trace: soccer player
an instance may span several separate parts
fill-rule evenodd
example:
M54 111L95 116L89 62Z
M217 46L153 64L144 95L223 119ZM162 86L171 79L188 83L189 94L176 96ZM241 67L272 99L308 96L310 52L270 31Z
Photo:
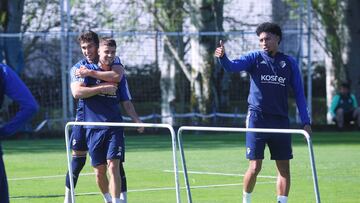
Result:
M122 127L90 126L85 126L86 129L87 143L89 149L89 153L91 157L92 165L97 173L106 176L107 169L109 173L109 183L110 193L112 197L112 202L116 203L120 202L120 189L121 180L119 174L119 164L124 161L124 136ZM81 93L81 98L83 98L84 121L93 122L122 122L122 118L118 103L121 103L124 109L134 122L141 123L132 103L130 94L125 76L123 76L120 83L116 84L116 88L103 91L99 94L94 95L91 93L85 92ZM113 63L116 51L116 41L110 38L102 38L100 41L100 45L98 50L99 56L99 64L87 64L86 66L89 70L104 71L108 71ZM108 85L112 84L90 77L86 77L83 82L82 86L99 86L103 84ZM138 131L142 132L144 128L139 128ZM76 96L77 92L72 91Z
M17 75L10 67L4 64L0 63L0 109L5 95L20 105L19 111L17 113L11 120L0 127L0 139L2 139L13 134L24 126L27 121L38 111L38 105L34 98L29 90ZM4 163L3 161L1 143L0 146L0 203L9 203L9 196L7 180Z
M90 70L85 67L86 64L98 63L98 53L99 39L97 34L92 31L88 31L81 34L78 39L82 52L85 58L81 60L73 66L70 72L70 77L73 82L77 80L88 76L114 83L119 82L123 74L123 69L120 60L117 56L114 63L110 71L98 71ZM85 131L82 126L73 126L71 136L71 146L73 151L72 156L73 156L72 161L73 175L74 185L76 185L80 172L85 164L86 160L87 147ZM77 95L73 95L78 98L85 91L94 95L105 91L115 91L117 85L111 84L103 84L92 87L85 87L81 86L81 83L72 83L72 92L76 91ZM96 174L96 181L101 189L105 202L111 202L111 196L108 190L108 181L107 176L101 176L101 174ZM120 166L120 175L122 179L122 186L121 199L126 203L126 193L127 189L125 172L122 163ZM84 121L83 116L83 100L79 98L76 114L76 121ZM69 174L67 172L66 179L65 203L71 202Z
M242 56L238 59L232 61L226 56L224 45L220 40L220 46L216 49L215 54L226 71L236 72L245 71L250 74L250 89L248 99L248 113L246 123L248 128L289 128L288 107L288 90L291 86L295 94L296 103L300 114L303 128L309 133L311 133L310 119L308 113L304 93L302 80L298 66L294 58L279 52L279 47L282 37L282 32L280 27L274 23L265 22L259 25L256 31L262 51L254 51ZM249 167L246 172L243 181L243 203L247 203L251 201L251 194L255 186L257 176L261 169L264 153L265 143L269 147L271 155L271 159L275 161L277 168L277 203L286 203L288 197L290 186L290 164L289 160L293 158L290 134L274 134L246 132L246 156L249 161Z

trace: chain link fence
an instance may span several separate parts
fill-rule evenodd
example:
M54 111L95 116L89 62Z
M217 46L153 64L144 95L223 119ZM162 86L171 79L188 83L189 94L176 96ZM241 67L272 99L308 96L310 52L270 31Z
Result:
M253 32L209 33L158 33L154 32L144 33L99 33L100 36L112 36L118 44L117 53L125 67L127 77L134 104L139 115L149 119L153 122L158 121L161 111L160 71L159 67L162 63L161 59L164 49L164 36L176 36L180 42L187 42L191 37L199 35L208 35L215 38L224 40L229 58L234 59L247 52L258 49L257 37ZM60 35L47 33L42 36L23 36L24 47L32 46L33 41L37 38L36 46L26 57L25 62L26 66L21 76L40 104L40 111L36 118L35 123L45 120L56 123L52 128L62 127L57 123L65 120L72 120L77 101L73 101L70 93L68 73L71 67L67 65L66 70L61 70ZM230 125L237 123L239 118L246 114L248 87L248 76L243 73L228 74L228 91L230 106L221 107L221 113L240 114L223 118L213 118L217 125L225 124ZM174 114L181 114L193 112L190 108L190 82L184 77L181 69L177 69L176 100ZM293 30L284 30L284 37L281 49L301 61L300 45L301 43L299 33ZM70 37L71 51L69 63L74 64L83 58L76 40L78 33L71 33ZM3 113L3 118L11 117L16 110L16 106L11 103ZM184 62L190 69L192 56L190 51L186 51L184 57ZM177 124L188 124L192 116L186 117L179 115ZM215 68L215 74L224 74L218 64ZM65 90L62 84L62 73L66 75ZM191 44L185 44L185 50L191 50ZM221 81L214 81L215 86L221 87ZM63 119L63 111L65 107L67 116ZM214 108L214 112L220 112L220 107ZM293 118L295 110L291 109ZM62 99L64 94L66 98Z
M130 14L136 16L139 21L132 30L143 30L141 26L145 26L150 21L147 15L140 17L142 11L146 10L141 4L137 5L140 9L130 9L127 13L119 12L125 9L124 4L115 3L110 7L105 6L108 1L97 2L97 6L109 14L101 15L92 12L92 21L98 21L103 23L103 27L93 27L100 36L111 36L117 41L117 54L121 59L125 67L130 90L133 98L133 102L138 113L147 122L161 122L161 88L161 74L160 67L163 63L164 45L165 36L175 39L180 44L176 48L184 47L182 60L190 70L193 55L190 39L201 35L214 38L217 43L221 38L225 43L227 54L230 59L234 59L245 53L259 48L258 41L255 31L256 25L260 22L274 20L283 26L283 39L280 47L282 51L296 58L305 73L306 54L307 47L306 40L309 36L303 29L304 25L302 17L306 11L302 6L295 10L279 1L261 0L261 4L257 1L247 1L242 4L237 4L235 0L225 3L224 10L230 10L224 14L224 28L227 32L180 32L168 33L152 31L122 31ZM43 129L56 130L62 130L64 121L73 120L75 114L76 102L71 97L68 73L72 65L83 58L77 39L79 32L70 31L70 29L83 30L88 26L76 26L77 20L70 20L70 26L61 32L54 30L43 32L26 32L12 36L0 34L1 40L11 37L21 38L23 45L25 60L25 67L21 76L40 104L40 111L29 125L28 129L33 129L43 121L47 121ZM208 115L201 115L190 108L191 92L190 83L180 68L176 69L176 87L174 108L171 114L175 117L176 125L194 124L200 124L201 117L207 117L213 125L238 126L242 121L246 113L249 84L247 75L243 73L230 74L224 77L227 81L226 88L218 76L224 74L218 64L214 67L215 71L214 82L216 95L227 94L229 102L226 106L214 106L213 112ZM13 116L18 107L8 100L2 109L1 118L7 120ZM89 16L86 11L86 5L92 5L95 1L87 0L79 4L72 5L71 15L78 15L82 12ZM294 102L291 97L290 102L290 117L294 123L296 119L296 110ZM315 108L312 115L326 115L326 105L321 108ZM316 61L324 60L317 50L318 55L314 57ZM252 20L238 22L235 20L245 18ZM187 20L183 27L189 26ZM275 12L282 10L281 15ZM111 16L112 21L106 21ZM152 30L147 25L146 30ZM215 50L206 50L210 53ZM236 29L238 25L242 30ZM119 18L125 19L118 22ZM260 5L254 8L255 4ZM237 11L242 11L240 15Z

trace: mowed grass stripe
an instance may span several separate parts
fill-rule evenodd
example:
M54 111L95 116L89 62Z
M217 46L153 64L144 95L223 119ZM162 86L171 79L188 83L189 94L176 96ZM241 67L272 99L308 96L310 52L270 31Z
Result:
M25 196L43 197L34 199L11 199L11 203L44 203L61 202L63 198L66 167L65 145L63 139L50 139L46 140L19 140L3 141L4 157L8 178L15 178L56 176L56 178L30 180L9 180L10 196L15 197ZM360 166L357 160L360 155L360 137L359 132L324 132L313 134L313 140L316 164L318 173L321 198L322 202L356 203L360 198L360 194L357 189L360 184ZM127 174L129 191L139 188L155 190L144 192L129 192L129 202L134 203L164 203L175 202L175 192L171 190L156 190L156 188L172 188L174 184L174 177L172 173L164 173L162 169L172 169L171 141L168 135L126 136L126 161L125 165ZM244 158L245 151L243 134L215 133L184 133L183 138L188 170L199 172L220 172L226 174L244 174L249 162ZM194 188L203 186L240 184L243 178L236 176L189 174L189 179L192 189L193 199L195 203L212 202L241 202L241 186L207 187L199 190ZM304 139L299 136L294 136L293 142L294 158L291 162L292 183L289 201L297 203L314 202L313 186L308 151ZM275 183L263 184L258 183L253 194L253 202L275 202ZM81 176L75 193L82 194L91 191L98 191L93 175ZM269 155L267 150L260 175L277 176L274 162L269 160ZM77 196L77 202L102 202L102 197L97 193L92 195ZM93 172L88 159L87 164L81 173L85 174ZM186 190L181 190L182 201L186 201ZM184 182L181 175L180 185L184 188Z

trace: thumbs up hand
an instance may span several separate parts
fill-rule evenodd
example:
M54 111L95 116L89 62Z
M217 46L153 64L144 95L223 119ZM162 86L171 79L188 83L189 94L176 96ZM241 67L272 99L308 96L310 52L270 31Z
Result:
M222 40L220 40L219 45L216 49L215 52L215 56L218 57L223 57L223 56L225 52L225 50L224 45Z

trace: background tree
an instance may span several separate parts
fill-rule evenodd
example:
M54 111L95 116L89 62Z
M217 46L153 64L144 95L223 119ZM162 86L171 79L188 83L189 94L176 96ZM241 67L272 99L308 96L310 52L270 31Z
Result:
M0 0L0 33L17 33L21 32L21 27L24 5L24 0ZM17 37L9 37L5 38L0 38L0 63L5 58L7 64L14 69L17 73L21 72L24 66L23 52L21 40Z
M360 2L353 0L313 0L312 3L314 9L320 20L321 24L324 28L325 32L325 36L321 37L324 41L325 46L325 51L327 55L325 66L326 66L326 84L327 106L329 107L333 97L341 82L345 81L349 81L358 99L360 96L360 72L359 68L360 64L360 60L358 55L360 50L360 42L359 44L360 35L359 31L360 27L358 22L360 9ZM330 121L330 117L328 115L328 121Z
M230 73L225 71L217 61L215 62L216 68L214 74L214 78L217 83L218 84L215 84L217 92L216 91L215 97L216 95L214 102L215 100L216 109L221 112L222 112L224 107L224 110L228 108L230 104L230 97L229 92L231 78L230 80ZM224 30L223 23L224 25L224 1L216 1L214 2L215 10L215 31L219 32L223 32ZM221 40L226 41L226 38L222 37L221 39L217 36L215 39L215 43L217 47L219 42ZM234 22L230 24L234 25L232 26L238 26L239 22Z
M167 36L166 39L167 43L162 43L163 45L162 49L163 49L158 65L161 73L160 81L161 93L161 114L164 116L171 115L175 107L176 91L176 87L177 81L181 81L182 75L178 63L171 51L175 49L179 60L183 61L184 51L184 44L182 35L175 35L173 36ZM156 30L160 30L163 32L183 32L183 0L155 0L155 9L153 13L155 18L155 26ZM162 122L166 123L173 124L173 117L164 117ZM179 88L180 91L183 88Z
M60 17L55 18L52 16L60 16L59 3L57 0L27 0L24 10L24 16L22 24L22 31L30 34L22 38L22 42L24 49L24 57L26 69L24 71L24 75L31 78L40 76L43 77L56 76L56 74L60 74L60 54L50 54L59 52L60 48L60 41L56 38L46 33L58 29L60 26ZM32 35L29 33L44 33L44 35L36 34Z
M60 30L61 22L59 0L27 0L24 10L24 16L22 24L22 32L28 33L28 35L22 39L24 50L25 63L26 65L25 75L29 77L39 77L39 75L43 77L59 77L61 64L60 53L60 38L55 33ZM74 0L70 2L71 4L71 9L70 13L71 19L70 32L79 32L90 29L96 29L103 26L103 30L112 29L115 23L114 21L115 17L111 15L107 15L110 13L104 5L97 1L89 1L85 3L81 0ZM77 45L76 36L70 36L70 41L72 45L71 53L72 55L71 60L75 61L81 58L81 52ZM90 8L99 8L94 16L94 11ZM123 8L119 9L119 11L123 11ZM31 33L36 33L38 34L31 35ZM42 35L38 33L44 33Z
M217 97L213 79L215 67L215 60L213 53L218 43L216 37L199 34L192 36L190 41L191 45L191 53L192 58L191 67L191 104L193 108L204 114L211 112L216 104ZM217 31L222 27L217 24L222 22L223 8L224 0L185 0L189 8L190 12L191 32L210 32Z
M345 36L344 17L344 1L322 0L313 0L312 3L314 9L316 13L319 17L321 23L324 28L325 32L324 42L325 46L325 51L330 59L330 64L327 64L327 69L329 69L327 77L329 77L331 82L330 86L337 87L343 81L347 80L348 77L345 68L343 57L343 55L346 43L343 40ZM333 92L330 94L334 94Z
M359 21L360 17L360 1L356 0L348 0L346 5L345 14L345 23L347 28L348 34L348 40L346 40L346 55L347 53L346 67L348 75L347 77L351 84L352 89L357 97L359 103L360 99L360 59L359 55L360 51L360 25Z
M182 38L176 37L163 36L165 44L164 50L165 62L163 65L167 64L168 68L162 69L168 76L176 71L171 71L167 73L163 70L171 70L168 65L173 64L181 69L184 76L180 76L180 80L185 77L190 82L191 88L191 108L202 113L208 113L212 111L217 102L217 94L215 86L212 82L214 78L215 62L213 55L213 51L218 41L217 37L201 35L190 37L190 48L192 59L190 66L191 71L183 60L185 45ZM188 9L187 14L190 14L190 27L194 28L191 32L204 32L223 31L222 25L223 21L223 9L224 1L184 1L170 1L159 0L154 2L157 10L153 11L157 27L163 32L181 32L183 29L183 16L186 9ZM164 98L168 96L167 100L174 98L165 91L161 91L166 94ZM149 1L147 6L151 8ZM168 90L171 85L165 88ZM172 84L168 82L162 84ZM168 63L169 60L173 62Z

